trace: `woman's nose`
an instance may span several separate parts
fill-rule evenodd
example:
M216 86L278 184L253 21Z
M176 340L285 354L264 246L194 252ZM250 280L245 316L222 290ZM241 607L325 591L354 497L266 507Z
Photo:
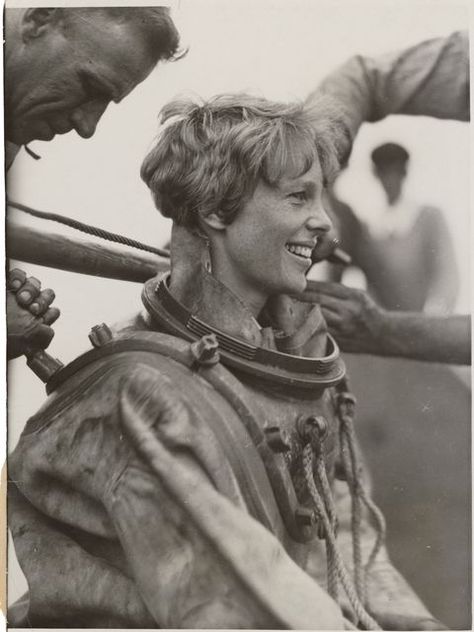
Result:
M326 233L333 227L332 223L322 204L319 203L314 205L312 209L310 214L307 219L306 224L307 229L313 232Z

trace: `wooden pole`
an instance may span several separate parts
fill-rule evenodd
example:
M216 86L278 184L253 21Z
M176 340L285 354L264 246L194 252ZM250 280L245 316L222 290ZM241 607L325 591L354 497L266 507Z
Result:
M103 241L99 243L89 242L82 239L57 234L7 221L7 257L13 259L24 262L63 270L78 273L125 281L143 283L157 274L169 270L170 260L166 258L129 247L114 244Z

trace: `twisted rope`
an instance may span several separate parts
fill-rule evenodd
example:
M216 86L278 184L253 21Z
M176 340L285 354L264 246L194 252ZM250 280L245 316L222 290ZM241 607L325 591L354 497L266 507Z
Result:
M367 588L369 572L385 540L386 532L386 525L384 516L369 496L362 483L362 468L356 442L354 427L355 399L348 389L347 381L343 381L338 388L338 410L340 422L340 436L341 456L352 501L352 517L351 524L353 543L354 575L357 590L363 604L367 607ZM375 522L376 537L374 545L370 553L362 575L361 523L362 513L362 502L366 507Z
M361 466L356 447L356 443L352 416L347 414L341 414L340 419L342 423L342 431L346 437L350 451L354 474L354 478L358 479L357 489L361 499L374 519L376 531L376 540L365 567L365 574L367 576L385 540L386 534L386 524L385 519L381 511L368 495L365 489L360 483L360 478Z
M356 589L363 604L366 605L366 578L363 571L363 566L361 540L361 522L362 514L361 487L359 478L355 473L356 466L352 457L352 450L350 449L348 437L344 430L345 425L341 418L340 431L340 439L341 455L344 469L351 496L351 502L352 506L351 519L352 546L353 552L354 577Z
M37 218L59 223L84 233L90 235L109 241L137 249L164 257L169 259L170 255L168 250L153 247L133 239L114 233L102 229L59 214L49 213L33 209L25 205L8 200L7 205Z
M337 546L334 533L328 516L326 510L325 504L321 498L315 483L313 473L313 455L311 443L307 443L303 449L303 469L306 483L312 499L318 514L323 523L326 540L331 549L332 554L337 575L347 595L353 609L360 623L368 630L379 630L381 629L376 622L367 612L363 606L352 583L351 579Z
M337 514L331 491L327 477L324 461L321 450L318 450L318 454L316 460L316 471L319 483L322 490L322 495L330 525L334 534L336 534L338 526ZM327 568L328 576L327 580L328 584L328 593L332 596L336 602L338 598L338 577L336 567L334 554L328 540L326 539Z

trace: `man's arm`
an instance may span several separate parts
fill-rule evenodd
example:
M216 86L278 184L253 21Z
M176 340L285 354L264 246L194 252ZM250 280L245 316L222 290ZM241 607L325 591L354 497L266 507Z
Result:
M330 332L334 335L343 350L352 353L362 353L386 356L396 356L423 361L459 364L469 364L471 355L470 330L470 317L466 315L456 315L443 317L429 316L420 313L400 312L389 312L382 309L364 292L333 283L308 281L307 289L298 299L320 304Z
M344 110L344 122L354 139L362 122L375 122L391 114L424 115L442 119L469 120L469 45L467 32L455 32L449 37L432 39L403 50L373 58L356 55L326 77L314 92L307 99L308 103L316 102L321 94L329 95L338 101Z

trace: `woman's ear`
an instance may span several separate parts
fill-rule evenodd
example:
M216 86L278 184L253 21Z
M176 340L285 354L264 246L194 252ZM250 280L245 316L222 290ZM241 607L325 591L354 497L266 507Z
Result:
M223 220L223 218L217 212L213 212L206 215L200 215L200 224L206 233L209 229L213 230L222 231L226 229L227 225Z

